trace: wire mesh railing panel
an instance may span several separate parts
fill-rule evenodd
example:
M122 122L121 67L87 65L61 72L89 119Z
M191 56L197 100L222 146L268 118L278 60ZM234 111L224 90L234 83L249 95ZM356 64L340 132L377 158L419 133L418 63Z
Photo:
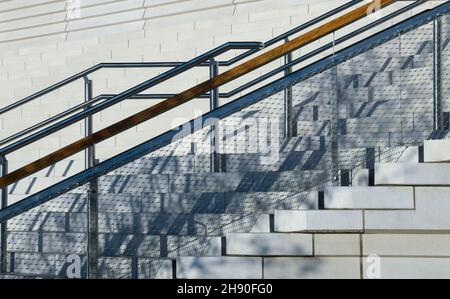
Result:
M80 186L79 190L75 190L70 193L65 194L27 212L13 218L8 223L8 263L7 268L8 272L15 273L29 277L47 277L86 278L87 232L86 205L86 190Z
M450 80L450 62L448 58L450 55L450 15L445 15L441 17L442 26L441 29L442 38L441 36L441 45L440 76L441 74L440 83L441 98L442 100L441 105L442 111L442 118L441 120L444 132L441 137L449 138L447 132L450 126L450 87L448 83Z
M411 161L408 157L421 143L435 134L433 72L434 68L433 23L428 23L393 39L311 76L292 86L292 92L278 91L232 115L183 127L183 137L175 138L171 144L100 176L96 181L77 188L9 221L9 268L13 273L34 275L85 278L97 267L97 278L172 278L173 260L179 256L222 256L222 238L229 232L270 232L270 216L276 209L317 209L319 205L319 191L328 185L369 185L369 171L377 163ZM96 239L98 252L96 263L92 262L92 241ZM285 127L293 126L292 136L287 136ZM288 114L292 114L292 124L284 122ZM92 231L92 221L98 224L98 231ZM448 107L448 97L444 97L443 107ZM292 93L292 107L286 104Z

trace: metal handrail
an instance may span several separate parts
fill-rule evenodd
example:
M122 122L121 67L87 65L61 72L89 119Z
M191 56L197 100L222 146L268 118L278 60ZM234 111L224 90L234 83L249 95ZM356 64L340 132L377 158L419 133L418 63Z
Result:
M105 68L158 68L181 67L189 62L132 62L123 63L117 62L119 63L101 63L85 70L38 92L0 109L0 115L6 113L32 101L50 93L67 85L83 78L93 73ZM250 49L260 49L265 46L260 42L229 42L209 51L207 57L212 58L224 53L229 50ZM195 65L196 66L208 67L209 63L204 63L209 59L202 59L202 62ZM228 62L219 62L220 64L229 65ZM198 57L198 58L202 57L203 55Z
M224 44L193 59L167 71L128 90L116 96L97 105L84 110L77 115L64 120L54 126L48 127L45 132L40 132L25 138L14 144L6 147L0 150L0 155L6 155L41 138L57 131L60 129L76 122L116 104L126 99L136 95L150 88L155 86L208 61L232 49L253 48L262 48L264 43L256 42L230 42ZM74 81L87 76L86 71L70 78L64 81L70 80ZM48 89L56 89L58 88L54 86ZM93 70L88 70L92 72Z
M315 56L320 53L344 42L397 16L422 4L424 0L418 0L409 5L402 8L388 15L358 29L309 53L304 55L257 78L229 92L220 94L220 98L230 98L294 66ZM0 141L0 146L7 144L22 137L74 113L77 111L82 110L101 100L114 98L114 95L100 95L89 101L73 107L68 110L24 130ZM56 124L47 130L43 130L37 133L4 148L0 150L0 155L5 155L21 148L29 144L47 136L69 125L81 120L86 117L78 114L74 116L69 123L62 121ZM165 99L175 96L175 94L156 94L152 95L135 95L127 99ZM285 37L287 34L291 35L301 30L306 24L294 29L264 44L264 46L269 46L274 43L278 42L281 36ZM201 98L209 98L209 93L198 97ZM324 15L316 19L319 23L324 17ZM339 7L343 9L347 8L348 4ZM239 60L232 62L233 63L245 58L243 55ZM86 116L92 115L97 112L94 112ZM249 50L248 53L254 50Z
M45 157L14 171L0 179L0 187L6 186L31 174L43 169L88 147L107 139L143 122L181 105L211 90L215 89L294 51L365 17L370 9L374 8L378 1L380 9L397 2L399 0L374 0L303 34L281 45L215 77L181 93L174 97L157 104L69 145ZM112 98L85 110L60 122L59 124L48 127L43 132L39 132L25 138L18 142L22 146L32 143L34 138L42 138L60 129L92 115L160 83L164 81L169 77L183 72L198 64L206 61L213 53L218 55L226 51L226 46L204 54L180 66L170 70L154 78L144 82ZM15 150L17 143L6 147L1 151L1 155L5 155Z

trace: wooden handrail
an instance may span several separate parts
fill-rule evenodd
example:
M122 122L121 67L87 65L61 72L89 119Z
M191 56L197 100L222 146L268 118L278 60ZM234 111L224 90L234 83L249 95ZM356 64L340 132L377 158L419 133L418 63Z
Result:
M364 17L379 4L379 8L383 8L398 1L399 0L375 0L371 2L355 9L292 40L227 71L210 80L206 81L175 96L155 105L84 138L77 141L6 175L0 179L0 188L3 188L26 177L73 155L95 144L103 141L120 133L181 105L211 90L221 86L269 63L291 52L296 50Z

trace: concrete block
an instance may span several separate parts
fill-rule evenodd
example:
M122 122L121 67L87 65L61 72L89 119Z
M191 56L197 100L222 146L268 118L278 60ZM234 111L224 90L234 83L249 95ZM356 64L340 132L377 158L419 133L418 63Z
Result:
M281 209L285 210L296 209L318 209L318 192L311 191L313 192L302 192L298 193L290 192L263 192L241 193L237 192L229 193L225 193L226 203L226 212L231 213L252 212L257 211L269 214L274 212L274 210Z
M252 221L252 224L250 232L255 233L267 233L271 231L271 222L270 215L266 214L261 214L263 215L258 215L255 220Z
M424 143L424 162L446 162L450 161L450 140L425 140Z
M439 185L450 185L450 165L444 164L433 163L415 164L406 163L402 164L383 164L375 167L375 185L416 185L420 186Z
M28 274L32 274L45 276L49 276L51 277L55 275L55 259L54 255L50 254L34 253L14 253L13 255L9 254L9 263L10 267L13 267L15 273Z
M162 234L173 235L179 235L177 234L185 235L188 233L188 229L192 229L192 222L193 216L188 214L151 213L147 214L147 213L134 214L130 213L118 213L113 216L108 214L108 217L111 217L113 221L112 229L108 230L111 232L126 234L145 234L158 235Z
M13 232L9 231L7 239L7 245L8 251L19 252L38 252L39 240L38 233L32 232Z
M100 177L99 182L99 190L104 193L127 193L140 194L144 192L150 193L153 192L159 192L168 193L168 175L115 175L113 176L106 176Z
M222 256L222 237L192 236L167 236L167 256L171 258L175 258L178 256Z
M109 212L120 213L124 212L137 213L141 213L141 198L139 195L125 194L99 194L98 201L99 207L99 211L105 213Z
M398 256L400 257L411 256L450 257L450 236L441 234L368 234L362 236L363 252L365 256L373 255L386 256Z
M365 211L365 231L376 233L379 232L388 232L392 233L401 232L413 233L416 232L420 233L433 232L445 232L450 231L450 220L447 216L450 210L450 196L449 189L444 187L421 187L416 189L415 197L416 207L415 211Z
M419 147L417 146L409 146L411 147L406 147L400 157L397 161L397 163L419 163Z
M116 257L125 256L150 257L160 257L160 236L150 236L139 234L132 235L124 234L99 234L99 249L102 255L109 256L118 256Z
M256 213L247 215L241 214L194 214L193 222L189 219L188 226L189 230L195 229L195 233L199 235L221 236L225 234L238 231L263 232L270 232L270 219L269 215L260 215ZM195 223L195 227L192 227L191 223Z
M324 204L326 209L414 209L414 192L412 187L325 187Z
M381 257L379 260L374 258L370 259L365 259L364 266L364 278L367 279L424 279L450 279L450 258L412 257ZM377 270L378 267L379 273Z
M99 260L99 268L98 273L100 278L115 279L130 279L132 276L132 262L131 258L125 257L100 257Z
M352 186L357 187L364 187L368 186L369 182L369 169L360 169L355 173L353 173L352 182Z
M176 277L179 279L262 279L262 259L254 257L177 257L177 272Z
M172 279L174 274L173 271L173 265L172 267L173 262L172 260L158 259L142 259L142 258L138 260L139 267L138 265L138 277L136 278L143 279Z
M143 196L143 211L147 213L153 213L161 211L168 213L222 213L225 209L225 201L223 193L175 193L155 194L145 193Z
M283 234L269 233L271 234L253 233L248 234L240 233L234 233L226 235L226 254L229 255L252 256L312 256L313 252L313 240L312 235L302 234Z
M278 232L353 232L362 231L363 227L363 219L361 211L327 211L323 210L315 211L284 211L280 210L275 212L275 231Z
M86 253L87 243L87 237L85 233L42 233L42 252L46 253L71 254L76 254L80 255Z
M357 257L315 257L283 258L264 258L264 279L356 279L360 278L360 259Z
M200 190L204 192L230 192L234 191L241 181L243 175L239 174L231 174L224 173L220 174L215 174L201 175L197 174L175 175L170 175L170 192L181 193L197 192Z
M360 256L360 236L356 234L314 234L314 256Z

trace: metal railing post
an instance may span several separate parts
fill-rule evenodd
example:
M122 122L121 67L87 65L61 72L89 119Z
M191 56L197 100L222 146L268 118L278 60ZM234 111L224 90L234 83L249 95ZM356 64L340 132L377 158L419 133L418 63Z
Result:
M284 124L285 138L289 138L294 137L295 134L293 124L293 87L289 86L284 92ZM293 58L292 56L292 52L288 53L290 54L285 55L284 61L285 65L290 64ZM285 70L285 77L292 73L292 67L290 67ZM285 40L287 43L289 40L287 37Z
M333 183L338 185L340 180L339 157L338 139L339 129L339 107L340 87L338 75L338 68L336 63L331 70L332 74L332 90L330 103L331 105L331 126L330 130L331 136L331 155L332 165ZM335 49L335 44L333 47L333 59L336 52ZM335 32L333 32L333 43L335 43Z
M433 112L434 130L437 132L443 130L444 126L443 122L442 101L442 78L441 74L442 60L442 22L441 18L436 18L433 23L433 88Z
M7 228L7 223L6 221L0 224L0 273L7 273L7 233L8 235ZM8 189L9 188L5 187L0 190L0 209L5 209L8 205ZM8 172L8 162L5 156L0 156L0 174L3 178Z
M219 130L220 129L213 125L211 127L211 172L221 172L221 159L219 151ZM210 91L210 111L217 109L220 105L219 100L219 92L218 88L217 88ZM214 58L210 58L210 79L212 79L219 75L219 64Z
M87 233L87 276L90 279L96 279L98 271L98 180L95 179L89 182L89 188L87 196ZM88 169L94 167L97 163L95 153L95 146L89 146L85 152L85 168ZM85 77L85 102L91 101L93 97L93 88L92 81ZM92 135L94 130L93 123L93 116L90 116L85 119L85 137ZM87 109L91 108L89 104L86 108Z

